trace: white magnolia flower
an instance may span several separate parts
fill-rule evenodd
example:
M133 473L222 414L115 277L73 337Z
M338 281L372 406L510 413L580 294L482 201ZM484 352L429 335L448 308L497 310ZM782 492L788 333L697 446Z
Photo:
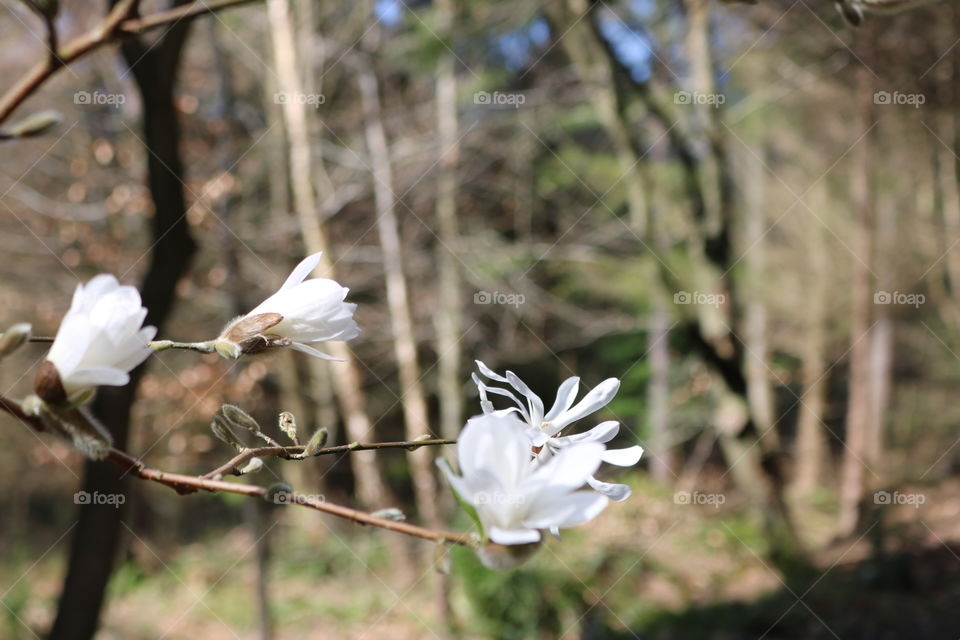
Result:
M322 278L306 279L319 263L321 253L316 253L306 258L298 264L280 289L248 313L230 323L215 344L216 350L226 357L236 358L243 353L255 353L274 346L290 346L294 349L320 358L334 359L312 347L309 343L352 340L361 332L353 317L357 304L343 302L349 290L331 279Z
M129 372L146 359L152 352L148 344L156 334L156 327L142 327L147 311L142 305L138 290L131 286L121 286L113 275L103 274L76 288L70 308L64 317L50 350L37 378L37 392L44 400L58 404L81 401L84 395L98 385L121 386L129 383Z
M525 425L513 415L483 415L471 419L462 431L457 444L457 455L461 475L456 475L442 459L437 462L461 499L474 508L486 534L492 542L503 545L533 544L541 540L541 530L565 528L580 524L596 517L609 503L607 498L594 492L579 490L600 465L604 447L596 443L581 444L567 448L545 464L537 466L532 465L529 439L525 433Z
M505 377L497 374L479 360L475 362L484 376L496 381L506 383L522 396L524 400L508 389L487 385L474 373L472 377L478 388L484 414L504 415L514 413L518 414L528 426L527 434L535 451L537 463L545 463L553 456L573 445L588 443L606 444L619 433L619 424L615 421L607 421L583 433L560 437L560 432L572 423L606 406L615 397L620 385L619 380L612 378L605 380L574 404L579 388L579 377L570 377L559 387L554 405L546 413L543 400L512 372L507 371ZM642 447L632 446L623 449L605 450L602 455L602 461L614 465L628 467L637 463L643 452ZM587 481L595 490L616 501L626 500L632 493L628 485L606 483L590 477ZM495 409L487 394L500 395L509 398L516 406L501 410Z

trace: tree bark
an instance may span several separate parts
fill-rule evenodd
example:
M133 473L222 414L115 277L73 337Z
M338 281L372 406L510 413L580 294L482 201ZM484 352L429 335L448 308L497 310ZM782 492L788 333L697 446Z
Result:
M411 440L430 433L425 391L421 382L408 288L404 272L402 247L395 207L394 184L387 139L381 113L378 80L368 59L362 68L357 69L357 78L362 98L366 139L371 165L378 232L383 253L387 298L394 338L394 349L399 371L403 412L407 439ZM433 469L433 454L426 447L407 453L417 508L430 527L437 527L440 523L436 500L436 482Z
M855 213L854 236L852 245L853 259L850 366L845 445L840 492L841 507L839 523L840 536L852 535L859 525L861 504L866 490L865 465L872 423L870 390L870 343L872 295L872 276L869 262L872 256L873 212L871 175L872 167L872 135L868 132L855 149L852 183L852 196ZM865 131L871 126L873 93L870 71L865 67L857 69L857 88L856 95L859 130Z
M828 451L823 419L826 403L826 341L827 329L826 304L828 273L829 267L820 225L805 225L806 231L804 245L809 248L810 269L809 284L804 293L805 309L804 327L800 349L801 367L801 401L798 409L797 436L792 490L799 495L808 494L824 481Z
M315 167L310 148L310 135L307 117L307 104L290 98L282 103L282 116L287 135L288 157L293 205L299 220L304 244L308 253L323 252L316 274L327 278L335 278L329 240L320 219L313 184ZM365 408L366 399L361 384L361 376L353 353L345 343L335 342L327 346L332 356L344 361L339 363L311 362L313 370L328 366L344 419L347 439L353 441L367 441L373 434L373 424ZM274 59L277 72L278 91L292 96L307 94L299 71L301 64L288 0L268 0L267 9L272 37ZM365 451L349 457L360 503L368 507L377 508L388 507L389 493L380 473L375 451Z
M176 285L187 269L195 249L186 220L182 162L179 150L179 128L173 94L180 54L189 23L181 22L170 27L161 40L148 48L137 39L126 39L122 46L122 53L131 69L143 102L143 128L147 166L147 181L155 209L151 226L152 248L149 266L141 286L142 303L149 311L144 323L162 328L174 304ZM95 634L121 534L121 522L127 511L122 507L90 504L78 507L79 521L73 537L66 576L59 600L57 614L49 635L52 640L88 640ZM113 435L115 446L124 450L128 441L131 409L145 365L133 370L129 385L99 389L93 411ZM127 493L129 484L117 467L104 462L87 462L84 468L83 491L111 494Z
M454 54L446 53L439 59L436 80L437 140L441 157L438 167L436 206L439 240L436 252L438 272L437 298L438 304L437 314L438 390L440 410L440 431L444 438L456 438L460 432L464 407L461 370L462 361L461 340L461 303L459 261L454 252L459 246L459 236L457 206L457 172L459 160L456 61ZM440 33L447 36L451 33L454 17L454 6L452 0L436 0Z

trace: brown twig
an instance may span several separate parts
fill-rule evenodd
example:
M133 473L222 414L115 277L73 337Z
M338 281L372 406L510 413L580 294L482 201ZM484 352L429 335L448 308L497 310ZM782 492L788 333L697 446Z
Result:
M469 546L476 546L471 534L466 534L433 530L404 522L381 518L366 512L327 502L321 498L292 492L288 494L284 500L277 502L283 504L296 504L347 519L359 524L375 526L388 530L436 542ZM116 449L110 449L105 459L125 469L139 478L168 486L182 493L198 490L232 493L265 499L270 495L270 489L261 486L237 483L166 472L148 467L136 459Z
M94 50L125 37L136 35L157 27L255 1L251 0L211 0L184 5L142 17L133 17L139 0L120 0L100 24L89 31L71 40L61 47L57 47L55 31L48 30L48 37L54 48L44 60L38 63L0 97L0 123L6 121L15 110L56 72Z
M142 479L169 486L181 494L192 493L201 490L232 493L266 499L271 490L261 486L228 482L212 476L221 473L231 473L237 465L251 458L269 455L291 455L302 452L303 446L286 447L261 447L244 451L216 470L204 476L193 476L163 471L146 466L138 459L111 447L104 459ZM321 498L290 492L282 503L296 504L347 519L359 524L375 526L388 530L441 543L475 546L475 539L469 534L440 531L375 516L366 512L327 502ZM420 441L354 444L329 447L319 450L318 455L369 449L405 448L449 444L454 444L455 440L434 439ZM43 431L43 425L38 418L25 414L16 402L0 396L0 409L24 421L39 431Z
M293 446L270 446L245 449L224 464L200 477L213 479L230 474L235 475L241 475L238 470L240 466L255 457L277 456L286 459L298 459L292 457L303 453L304 448L301 444ZM431 440L372 443L357 443L327 447L320 449L306 460L317 456L366 450L375 450L401 448L411 450L424 446L434 446L455 444L457 440L451 439L429 439Z

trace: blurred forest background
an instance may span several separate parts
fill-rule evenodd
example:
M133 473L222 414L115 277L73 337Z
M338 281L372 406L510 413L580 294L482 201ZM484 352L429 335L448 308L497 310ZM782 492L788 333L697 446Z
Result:
M347 361L330 364L284 352L234 362L177 351L154 357L131 388L102 390L95 405L124 449L163 470L203 473L232 454L209 434L209 420L224 401L239 404L269 424L287 409L306 427L328 426L334 443L400 440L425 430L451 438L480 407L469 377L475 357L497 370L512 369L547 399L566 376L579 375L588 388L613 375L623 381L619 397L595 418L620 420L622 443L645 446L640 467L603 476L631 484L635 494L512 572L488 572L464 549L436 557L429 545L306 512L217 495L185 495L126 478L3 416L0 461L0 638L90 638L100 618L99 638L956 638L960 629L960 455L956 390L960 380L960 7L947 1L849 28L827 0L762 0L755 7L707 0L415 1L268 0L159 28L95 52L60 72L16 113L59 109L63 124L40 138L0 143L0 296L3 326L29 320L38 335L53 335L77 283L103 271L140 286L161 338L204 340L274 290L304 254L324 250L326 271L350 289L363 335L329 351ZM413 521L469 529L435 472L431 457L453 452L423 449L271 463L259 480L285 479L299 490L368 509L399 505ZM43 23L21 2L2 7L0 75L4 91L45 53ZM25 395L45 348L35 344L3 364L0 381L7 394ZM56 22L62 42L95 26L108 6L64 0ZM74 504L80 489L125 494L123 506ZM143 15L167 5L143 1Z

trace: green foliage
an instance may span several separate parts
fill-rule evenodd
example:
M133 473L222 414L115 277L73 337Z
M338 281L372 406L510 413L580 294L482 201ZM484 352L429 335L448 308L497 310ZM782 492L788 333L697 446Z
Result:
M550 556L545 563L536 558L521 568L511 571L496 571L485 568L470 550L457 548L451 550L453 558L453 574L466 593L475 625L487 637L505 640L520 640L542 637L558 637L575 618L568 620L570 614L580 608L579 592L582 587L577 578L559 568L563 565ZM550 555L549 551L539 553Z

